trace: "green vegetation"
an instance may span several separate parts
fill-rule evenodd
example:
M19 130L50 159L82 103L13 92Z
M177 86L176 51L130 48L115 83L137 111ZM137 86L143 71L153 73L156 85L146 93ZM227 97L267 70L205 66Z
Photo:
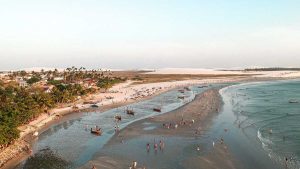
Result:
M41 77L37 75L34 75L34 76L27 80L26 82L31 85L35 83L40 81L41 79Z
M112 87L113 85L124 81L124 79L120 78L115 78L103 77L105 78L100 78L97 83L97 86L100 88L102 88L106 90Z
M47 78L47 84L52 86L50 92L45 92L44 86L31 86L24 88L19 87L16 83L12 83L4 84L1 80L0 85L0 148L6 146L19 137L19 130L16 128L21 125L26 124L38 117L39 115L56 106L63 103L70 103L76 100L77 96L83 96L87 94L95 92L100 88L107 89L118 83L122 82L126 79L112 77L112 72L106 71L107 72L91 70L93 71L87 71L83 68L78 69L74 67L72 67L63 72L59 72L56 70L47 72L43 71L39 73L35 72L32 72L32 76L27 81L27 83L32 84L42 80L43 76ZM28 74L24 71L12 73L10 77L15 77L21 76L25 78ZM63 80L54 80L55 77L63 77ZM94 88L90 87L89 84L94 84Z

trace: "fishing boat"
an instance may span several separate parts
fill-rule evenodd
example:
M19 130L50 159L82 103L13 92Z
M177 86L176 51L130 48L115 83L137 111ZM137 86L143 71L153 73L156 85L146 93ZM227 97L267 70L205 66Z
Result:
M204 86L198 86L198 88L205 88L209 86L206 85Z
M182 96L178 96L178 99L182 99L182 100L186 97Z
M132 108L131 110L127 108L126 110L126 114L131 115L133 115L134 117L135 113Z
M181 89L177 91L181 92L179 93L184 93L184 90Z
M72 108L74 110L78 110L80 108L76 105L73 105Z
M157 112L161 112L161 108L153 108L153 111Z
M115 117L114 117L116 121L121 121L122 119L123 118L119 115L115 115Z
M102 133L102 129L97 126L96 127L95 129L91 128L91 133L97 135L101 135Z
M192 90L188 87L184 87L185 90L190 91Z
M92 108L98 108L99 106L95 104L91 105Z

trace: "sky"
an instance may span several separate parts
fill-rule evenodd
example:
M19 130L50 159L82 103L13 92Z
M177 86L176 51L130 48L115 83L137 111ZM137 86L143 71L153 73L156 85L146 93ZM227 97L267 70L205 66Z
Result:
M92 68L135 69L150 68L183 67L198 68L225 68L258 66L269 67L300 67L300 0L294 0L25 0L0 0L0 70L17 69L36 67L53 67L62 68L72 66Z

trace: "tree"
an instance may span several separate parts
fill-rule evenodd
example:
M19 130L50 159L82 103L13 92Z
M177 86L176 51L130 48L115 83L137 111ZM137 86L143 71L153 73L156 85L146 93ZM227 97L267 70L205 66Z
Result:
M35 75L33 76L25 82L27 82L27 83L31 85L35 83L40 81L41 79L42 78L38 75Z

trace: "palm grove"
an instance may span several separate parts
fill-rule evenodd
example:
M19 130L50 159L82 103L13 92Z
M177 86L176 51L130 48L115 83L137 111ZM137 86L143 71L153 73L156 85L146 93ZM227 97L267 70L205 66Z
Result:
M8 75L11 80L7 83L4 80L0 81L0 148L6 147L8 145L18 138L20 131L16 128L21 125L26 124L38 117L42 113L44 113L60 104L66 103L70 103L76 100L79 96L83 96L87 94L96 92L100 89L106 90L115 84L127 80L122 78L114 77L112 73L108 71L94 70L87 70L81 67L81 68L71 67L73 68L68 68L64 71L60 72L57 70L51 71L31 72L30 74L24 71L12 72ZM25 80L28 85L27 87L20 87L15 80L18 76ZM45 88L41 87L41 85L35 85L44 80L47 86L52 86L51 91L45 93ZM88 87L84 85L83 81L94 82L95 87ZM61 77L61 79L55 78L57 77Z

